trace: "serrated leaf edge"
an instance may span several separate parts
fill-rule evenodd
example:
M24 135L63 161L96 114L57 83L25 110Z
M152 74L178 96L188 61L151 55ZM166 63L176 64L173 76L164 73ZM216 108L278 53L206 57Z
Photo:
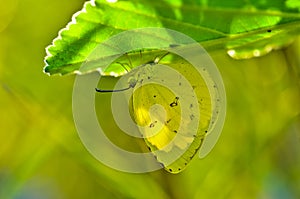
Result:
M87 13L86 7L89 5L93 6L91 7L96 7L95 0L92 0L85 2L82 10L79 11L72 15L71 22L68 23L65 28L59 30L58 35L54 40L53 39L50 45L49 45L45 48L46 54L44 61L45 65L43 69L43 72L49 76L51 76L52 75L44 70L49 66L47 62L46 61L49 57L53 56L49 51L50 48L55 46L55 42L62 39L62 34L64 31L68 31L70 28L70 26L75 25L77 22L77 17L82 13ZM76 70L70 73L68 74L80 74L82 73L78 70ZM60 73L55 73L55 75L63 76L62 75L64 74ZM98 71L101 73L102 73L102 71Z

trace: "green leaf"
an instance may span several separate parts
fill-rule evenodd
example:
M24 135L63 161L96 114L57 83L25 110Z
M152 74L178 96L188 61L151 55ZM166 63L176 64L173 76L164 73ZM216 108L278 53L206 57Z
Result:
M83 10L74 15L72 21L68 24L66 28L61 30L58 37L53 42L53 44L47 47L47 55L45 59L46 64L44 71L50 75L55 74L83 73L88 71L79 71L80 67L95 48L99 44L111 37L125 30L146 27L160 27L172 29L184 33L203 45L208 50L215 50L225 48L230 56L237 59L244 59L264 55L272 50L286 46L293 41L294 36L299 34L300 26L299 2L296 0L278 0L240 1L228 1L218 0L208 1L204 0L198 1L169 0L163 1L136 0L130 1L119 1L115 3L111 3L101 0L98 0L85 3ZM104 67L107 62L107 57L116 56L118 55L113 53L108 55L99 55L94 61L101 63L90 68L89 72ZM108 75L113 71L115 75L120 75L124 70L122 69L118 70L119 66L113 66L102 72L103 75Z

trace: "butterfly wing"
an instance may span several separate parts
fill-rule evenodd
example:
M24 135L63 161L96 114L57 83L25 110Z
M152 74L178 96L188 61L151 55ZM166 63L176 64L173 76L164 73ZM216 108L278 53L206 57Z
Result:
M185 169L188 164L199 149L208 131L212 115L212 109L211 96L207 84L197 70L186 62L168 64L177 72L173 74L169 69L164 69L159 65L146 65L139 76L139 84L132 95L130 111L133 118L139 127L140 131L144 137L146 143L151 151L155 156L158 162L162 163L165 169L169 172L174 173L178 173Z

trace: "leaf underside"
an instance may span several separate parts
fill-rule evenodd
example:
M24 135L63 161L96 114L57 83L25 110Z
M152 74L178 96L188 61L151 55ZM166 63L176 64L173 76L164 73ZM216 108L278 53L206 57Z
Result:
M213 0L211 1L201 0L197 2L180 0L150 1L145 0L119 1L115 3L110 3L100 0L85 3L83 9L74 15L72 21L63 29L59 33L59 35L47 49L44 72L50 75L57 74L69 74L91 72L105 67L107 68L101 71L102 75L112 75L112 71L115 76L121 75L125 69L121 67L106 67L106 63L107 58L106 55L98 55L97 60L100 64L96 65L88 71L80 71L80 67L84 63L95 47L112 36L124 31L137 28L150 27L158 27L172 29L188 35L196 41L201 43L205 49L209 51L213 50L226 49L228 54L235 59L244 59L263 55L274 49L282 48L292 42L295 36L299 35L300 27L300 7L296 1L289 0L241 1L233 1Z

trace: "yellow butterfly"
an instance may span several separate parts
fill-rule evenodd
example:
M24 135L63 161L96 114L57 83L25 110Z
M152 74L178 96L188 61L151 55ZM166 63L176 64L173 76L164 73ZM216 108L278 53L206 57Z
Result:
M137 125L149 149L154 155L158 162L162 164L165 170L171 173L178 173L185 169L188 164L195 155L201 146L209 129L213 114L214 108L212 103L213 99L208 86L212 82L206 82L198 71L188 62L182 58L173 60L168 66L160 64L161 58L154 61L143 64L129 72L130 79L128 81L129 86L123 89L113 91L123 91L131 88L133 89L129 105L130 115ZM113 90L105 90L95 89L100 92L110 92ZM163 57L170 54L166 54L161 57Z

